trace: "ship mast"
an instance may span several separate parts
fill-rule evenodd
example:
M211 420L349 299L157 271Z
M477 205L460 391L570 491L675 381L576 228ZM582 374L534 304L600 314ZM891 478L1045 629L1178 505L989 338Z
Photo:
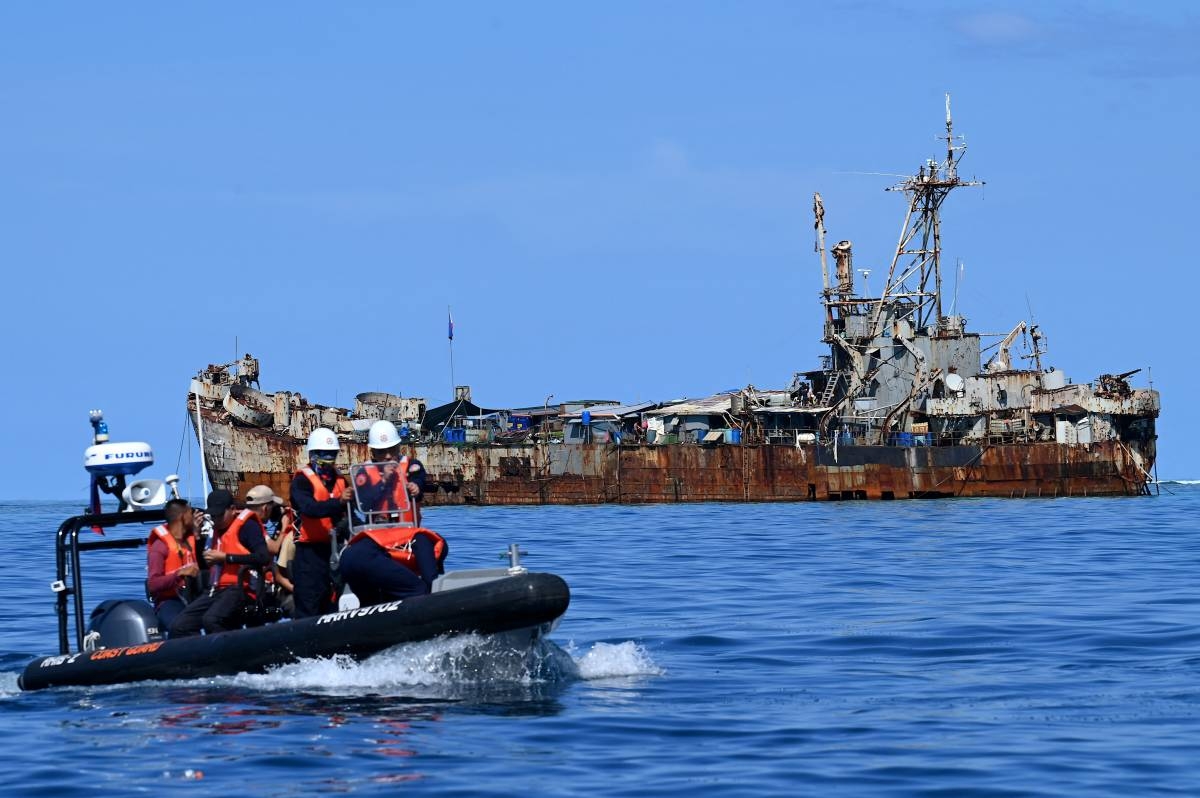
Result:
M940 207L950 192L957 187L981 185L980 181L959 179L957 166L967 148L960 135L957 145L953 133L949 93L946 97L946 158L941 164L931 158L920 167L916 175L886 190L906 192L909 203L883 292L876 304L872 329L876 328L887 304L896 305L896 317L909 316L915 329L938 325L942 317L941 274Z
M823 288L822 293L826 314L824 333L825 340L829 340L832 334L833 318L833 307L830 302L831 290L825 243L824 208L822 199L819 193L814 192L813 199L814 227L816 233L815 250L819 253L822 275Z

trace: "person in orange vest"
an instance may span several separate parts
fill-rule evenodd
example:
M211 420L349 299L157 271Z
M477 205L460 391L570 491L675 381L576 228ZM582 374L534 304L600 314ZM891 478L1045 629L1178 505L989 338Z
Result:
M339 568L342 578L358 598L361 606L366 606L428 594L434 580L442 571L448 548L444 539L434 531L419 527L416 497L418 493L409 482L410 465L409 458L399 455L399 439L393 424L385 420L375 422L369 431L368 442L373 464L355 470L355 489L358 495L358 510L368 520L342 553Z
M171 625L169 633L170 638L194 636L202 630L209 634L240 628L243 624L243 608L251 599L244 587L244 581L249 581L253 588L256 576L269 567L271 561L263 526L256 513L248 509L239 509L229 490L217 489L209 494L206 511L214 523L214 546L204 551L204 560L213 568L211 589L207 594L188 604Z
M369 467L360 471L356 479L355 488L360 500L365 499L367 504L380 509L406 507L411 516L404 519L421 526L421 501L426 481L426 473L420 460L401 454L401 438L394 424L386 420L380 420L373 423L368 432L368 444L372 462L385 465ZM397 495L397 490L402 484L407 495Z
M165 632L198 588L194 580L199 573L195 550L196 511L184 499L172 499L165 504L166 523L154 528L149 536L147 548L147 592L154 606L159 622L159 629Z
M309 435L307 446L309 463L296 472L290 485L290 502L300 520L295 541L295 552L291 565L291 574L294 587L294 617L298 619L328 613L335 608L333 576L331 562L337 527L346 520L347 506L353 495L335 464L340 445L336 434L328 428L317 428Z

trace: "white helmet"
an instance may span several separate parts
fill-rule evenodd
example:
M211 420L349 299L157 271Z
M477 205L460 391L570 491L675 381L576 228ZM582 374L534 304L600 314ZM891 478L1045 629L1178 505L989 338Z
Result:
M391 421L380 420L373 423L369 429L368 440L368 447L375 450L388 449L400 443L400 437L395 426Z
M336 434L330 429L322 427L313 430L309 435L306 449L310 454L314 451L336 451L340 450L340 445Z

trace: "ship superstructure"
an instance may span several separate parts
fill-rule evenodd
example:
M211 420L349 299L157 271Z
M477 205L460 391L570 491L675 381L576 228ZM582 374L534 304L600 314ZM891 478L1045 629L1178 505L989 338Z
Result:
M806 373L818 406L828 408L818 428L845 442L866 445L901 443L940 445L1051 442L1080 445L1111 439L1125 443L1138 467L1148 475L1153 459L1154 420L1160 404L1155 390L1131 388L1127 380L1141 369L1099 376L1096 385L1069 385L1063 372L1043 366L1044 338L1038 326L1022 320L990 347L981 348L981 335L968 331L964 316L943 312L941 206L954 189L981 184L960 178L958 166L966 147L955 135L947 96L945 130L946 153L944 161L927 160L915 174L889 190L903 192L908 202L902 230L881 294L871 297L855 292L852 244L844 239L831 249L836 271L831 279L827 261L823 202L814 194L814 216L823 279L824 339L832 349L823 369ZM1016 363L1013 347L1019 336L1026 345L1025 366Z

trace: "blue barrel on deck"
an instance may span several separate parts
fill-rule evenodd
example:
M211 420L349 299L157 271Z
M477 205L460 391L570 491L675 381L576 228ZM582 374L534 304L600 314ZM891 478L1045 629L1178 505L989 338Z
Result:
M726 430L725 437L726 443L733 444L741 444L741 430L736 428L731 428Z

